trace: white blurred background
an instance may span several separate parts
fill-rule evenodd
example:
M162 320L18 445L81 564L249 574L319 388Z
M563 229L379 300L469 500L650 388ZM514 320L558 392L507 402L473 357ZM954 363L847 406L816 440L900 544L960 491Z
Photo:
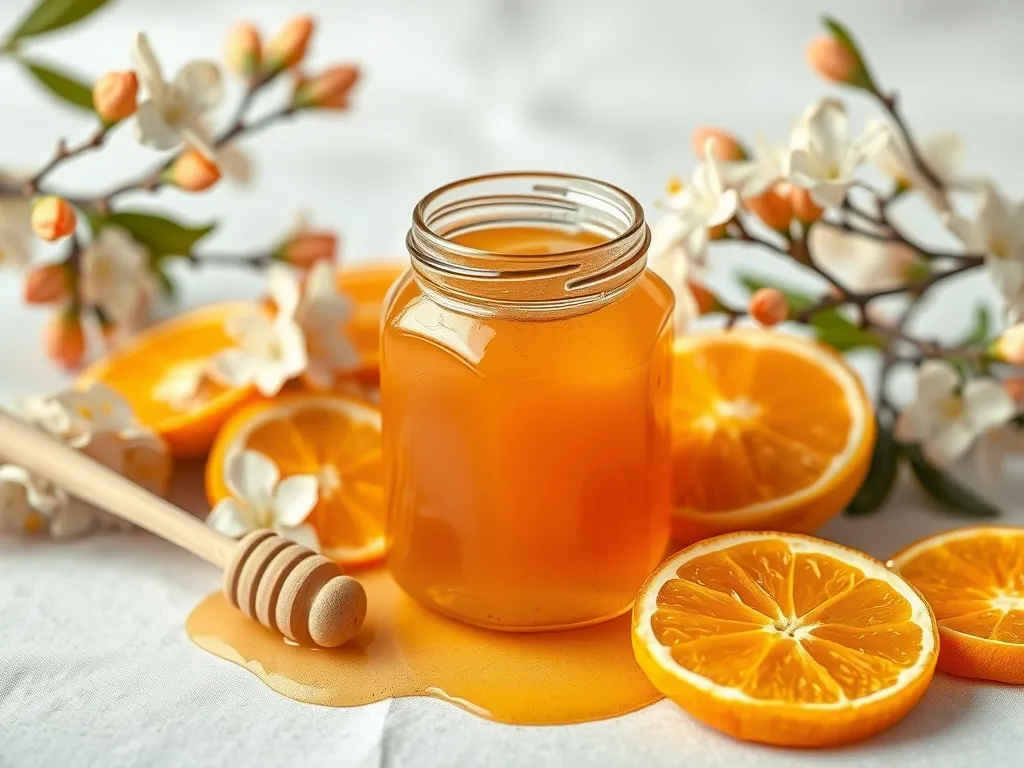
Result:
M133 33L146 30L169 75L189 58L221 56L226 31L238 19L251 19L269 34L294 13L312 11L320 21L309 62L312 67L354 59L366 72L349 114L306 116L246 140L259 172L247 190L224 183L202 196L170 191L131 200L132 207L166 208L193 222L221 221L206 245L212 250L245 252L273 242L290 226L298 209L308 211L316 223L342 231L346 260L400 256L412 206L425 191L461 176L500 169L537 168L576 172L610 180L635 193L655 218L654 204L671 172L688 176L691 166L689 133L700 123L726 126L749 138L759 132L783 140L793 119L808 102L832 91L804 65L804 48L826 11L845 20L860 40L884 85L899 89L907 116L919 135L951 129L966 137L968 170L996 177L1010 194L1024 192L1024 156L1018 150L1024 124L1024 49L1019 44L1024 5L1016 2L956 2L952 0L864 0L858 3L656 0L430 0L305 0L119 0L85 23L29 43L27 53L94 77L108 70L129 67ZM36 88L11 61L0 61L0 167L32 168L47 160L58 137L84 138L92 124ZM60 385L60 377L39 352L38 337L46 313L21 306L19 276L0 271L0 324L13 332L0 332L0 399ZM50 180L60 188L98 191L158 160L122 128L104 151L65 167ZM182 300L185 305L256 294L259 276L224 268L184 274ZM921 322L949 331L964 324L983 280L974 279L970 288L956 288L956 309L923 313ZM729 270L737 259L771 270L788 269L766 253L720 247L713 283L727 287ZM944 234L922 207L910 203L902 212L926 237L941 240ZM856 129L873 110L860 95L847 93ZM26 4L9 0L0 6L0 28L10 28ZM222 111L226 117L238 89L236 82Z

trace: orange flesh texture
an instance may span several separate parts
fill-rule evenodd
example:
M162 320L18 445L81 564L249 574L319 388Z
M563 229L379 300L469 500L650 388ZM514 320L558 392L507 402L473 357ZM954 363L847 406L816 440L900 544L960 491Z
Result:
M677 356L673 403L674 452L677 483L676 504L708 512L734 510L789 495L809 486L821 477L832 457L844 449L852 423L842 388L806 359L774 349L764 352L752 348L738 355L735 349L725 345L702 348L693 355ZM732 410L736 418L724 417L718 429L707 429L708 414ZM730 477L732 482L720 482L721 477Z
M963 538L953 538L916 554L909 561L898 564L900 573L919 589L934 610L942 638L939 667L955 674L1024 684L1024 530L979 528L974 535Z
M256 404L237 414L225 428L225 434L211 454L208 464L208 485L211 505L230 494L224 475L228 450L243 426L282 405L287 406L294 401L302 403L295 411L271 417L254 427L244 438L244 448L264 453L276 463L283 477L301 474L314 475L320 480L319 501L307 521L316 529L324 554L346 560L342 553L349 553L359 562L369 562L382 556L385 521L381 458L380 433L374 426L359 422L339 410L318 405L319 396L287 395L270 402Z
M245 302L212 306L193 311L147 330L84 372L78 383L82 386L98 380L108 384L126 399L141 423L150 427L163 436L177 455L200 453L208 449L217 431L233 410L246 401L255 397L251 387L226 388L206 378L201 381L196 395L187 407L160 400L155 395L164 379L175 376L175 368L199 365L221 351L235 345L224 329L225 320L234 313L253 311L257 306Z
M907 600L884 581L866 578L860 569L824 554L792 553L784 541L759 544L742 544L695 558L678 569L678 578L664 584L651 625L659 642L672 648L671 656L682 666L721 685L735 688L753 698L805 704L837 703L844 698L857 699L893 685L902 670L915 664L921 651L922 629L911 619L912 609Z
M398 583L421 603L471 623L494 628L527 630L574 626L610 618L628 609L638 588L665 552L669 518L668 405L671 346L671 292L661 280L648 273L624 297L586 314L550 320L470 317L439 305L410 279L399 286L388 310L383 340L382 391L385 455L389 457L389 565ZM526 255L567 251L602 243L597 235L526 227L479 230L455 238L460 244L491 252Z

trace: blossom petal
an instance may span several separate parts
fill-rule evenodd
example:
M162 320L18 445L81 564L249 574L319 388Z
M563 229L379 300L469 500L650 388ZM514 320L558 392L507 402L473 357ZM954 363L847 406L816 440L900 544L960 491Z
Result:
M258 509L266 509L272 502L274 489L280 477L280 473L276 464L264 454L250 450L244 450L231 458L227 468L227 485L233 495L247 502L249 506Z
M960 385L961 380L957 369L945 360L929 359L922 363L918 370L917 383L918 390L917 395L918 401L931 404L940 402L952 395Z
M237 145L229 143L216 149L215 161L225 175L243 185L247 185L251 182L253 174L251 158Z
M144 92L147 97L158 102L163 100L166 94L166 85L159 61L153 52L147 36L141 32L136 35L132 50L132 61Z
M739 200L737 192L732 189L724 191L718 199L717 206L713 212L709 217L707 223L710 226L718 226L730 220L736 212Z
M160 151L164 151L176 148L182 143L183 137L180 131L166 122L159 106L155 101L149 100L139 105L135 119L135 131L136 137L140 144Z
M928 461L938 467L947 467L965 454L976 438L976 434L964 420L958 419L946 423L936 434L922 444L922 452Z
M201 111L205 111L218 105L223 97L223 85L221 71L218 64L209 60L201 60L188 63L176 74L173 83L174 87L184 95L187 100Z
M229 537L238 538L255 529L247 508L242 502L232 498L224 498L215 505L206 519L207 525Z
M952 180L963 163L965 151L963 142L960 136L954 132L948 131L931 135L921 142L921 154L929 169L943 181Z
M982 231L978 224L949 211L942 218L944 225L955 237L963 243L967 250L982 252L987 250L987 244Z
M66 539L73 538L83 535L94 527L96 523L96 517L94 511L83 503L73 503L64 506L53 513L51 517L49 530L51 535L57 539Z
M233 348L222 351L211 360L208 372L213 381L223 386L230 387L245 386L253 381L259 369L259 362L246 354L241 349Z
M817 204L825 208L837 208L842 206L852 179L848 178L829 181L819 181L808 188L812 200Z
M995 378L972 379L964 386L963 397L965 416L972 428L979 432L987 431L1006 424L1017 412L1013 399Z
M285 527L295 527L303 524L317 504L319 491L319 484L317 478L312 475L294 475L284 479L278 484L274 496L275 519L278 525Z
M864 133L851 144L843 163L852 169L864 161L873 159L891 143L891 133L885 125L873 124L866 127Z
M298 307L301 293L298 282L291 270L280 264L275 264L270 268L268 276L268 289L270 296L276 307L278 318L290 318L294 316Z
M278 526L274 529L278 534L295 542L315 552L320 552L320 546L319 538L315 529L310 525L302 525L291 527Z

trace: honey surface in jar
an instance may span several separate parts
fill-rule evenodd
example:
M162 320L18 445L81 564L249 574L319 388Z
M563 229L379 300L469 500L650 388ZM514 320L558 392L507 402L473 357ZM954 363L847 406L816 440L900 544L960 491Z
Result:
M393 291L383 324L381 387L389 499L389 566L400 587L422 604L469 623L489 628L524 631L576 627L606 620L627 611L640 585L664 555L669 532L669 415L672 291L658 278L646 271L623 293L589 311L546 319L523 318L514 312L473 313L455 309L408 276ZM507 254L523 261L534 255L566 253L603 244L607 239L591 233L552 228L506 226L469 231L449 240L491 254Z

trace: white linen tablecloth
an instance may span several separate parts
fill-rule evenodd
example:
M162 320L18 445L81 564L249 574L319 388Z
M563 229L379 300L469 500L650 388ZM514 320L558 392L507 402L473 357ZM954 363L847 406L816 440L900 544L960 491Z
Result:
M341 228L351 260L400 254L411 207L422 193L452 178L495 169L537 167L580 172L618 182L650 206L669 172L689 173L689 131L700 122L781 138L803 105L828 91L803 66L803 45L816 32L820 3L523 1L514 0L403 2L124 0L79 29L39 41L30 50L93 74L127 66L131 33L145 28L169 72L191 57L217 55L230 22L247 17L271 26L307 7L322 19L312 60L359 59L368 73L352 115L308 119L250 142L260 173L253 191L223 185L202 197L165 193L156 202L139 195L138 207L166 203L194 221L225 216L211 243L218 250L258 249L289 226L296 208L307 208L318 223ZM486 722L438 700L406 698L348 710L295 703L264 687L253 675L194 647L183 633L183 620L199 599L219 585L214 569L146 534L102 535L70 543L13 539L0 541L0 768L38 766L525 766L965 766L1022 764L1024 694L1016 688L938 676L919 707L893 730L863 744L826 752L797 752L741 744L701 726L668 701L619 719L565 727L513 727ZM846 18L872 55L883 82L900 87L911 123L923 133L953 128L967 137L969 169L998 177L1008 192L1021 194L1024 49L1018 44L1024 9L1020 3L861 2L853 6L835 1L823 5ZM0 122L0 164L31 167L47 158L58 135L84 136L89 125L36 93L8 62L0 62L4 120ZM64 383L37 351L44 314L21 307L19 277L4 271L0 283L0 401ZM926 507L909 483L875 518L834 520L822 534L883 558L918 537L956 523ZM123 131L107 151L60 172L54 183L96 190L153 159ZM256 295L261 278L225 268L195 275L182 271L184 304ZM960 331L977 296L989 296L982 278L974 278L952 303L922 313L920 322L940 334ZM791 269L762 254L730 249L716 278L721 286L738 260L790 275ZM190 466L176 480L175 499L202 513L199 467ZM1024 508L1009 489L1003 496L1009 522L1024 522ZM930 237L942 235L918 207L906 214ZM22 3L8 1L0 10L0 26L10 25ZM851 95L855 125L870 110Z

